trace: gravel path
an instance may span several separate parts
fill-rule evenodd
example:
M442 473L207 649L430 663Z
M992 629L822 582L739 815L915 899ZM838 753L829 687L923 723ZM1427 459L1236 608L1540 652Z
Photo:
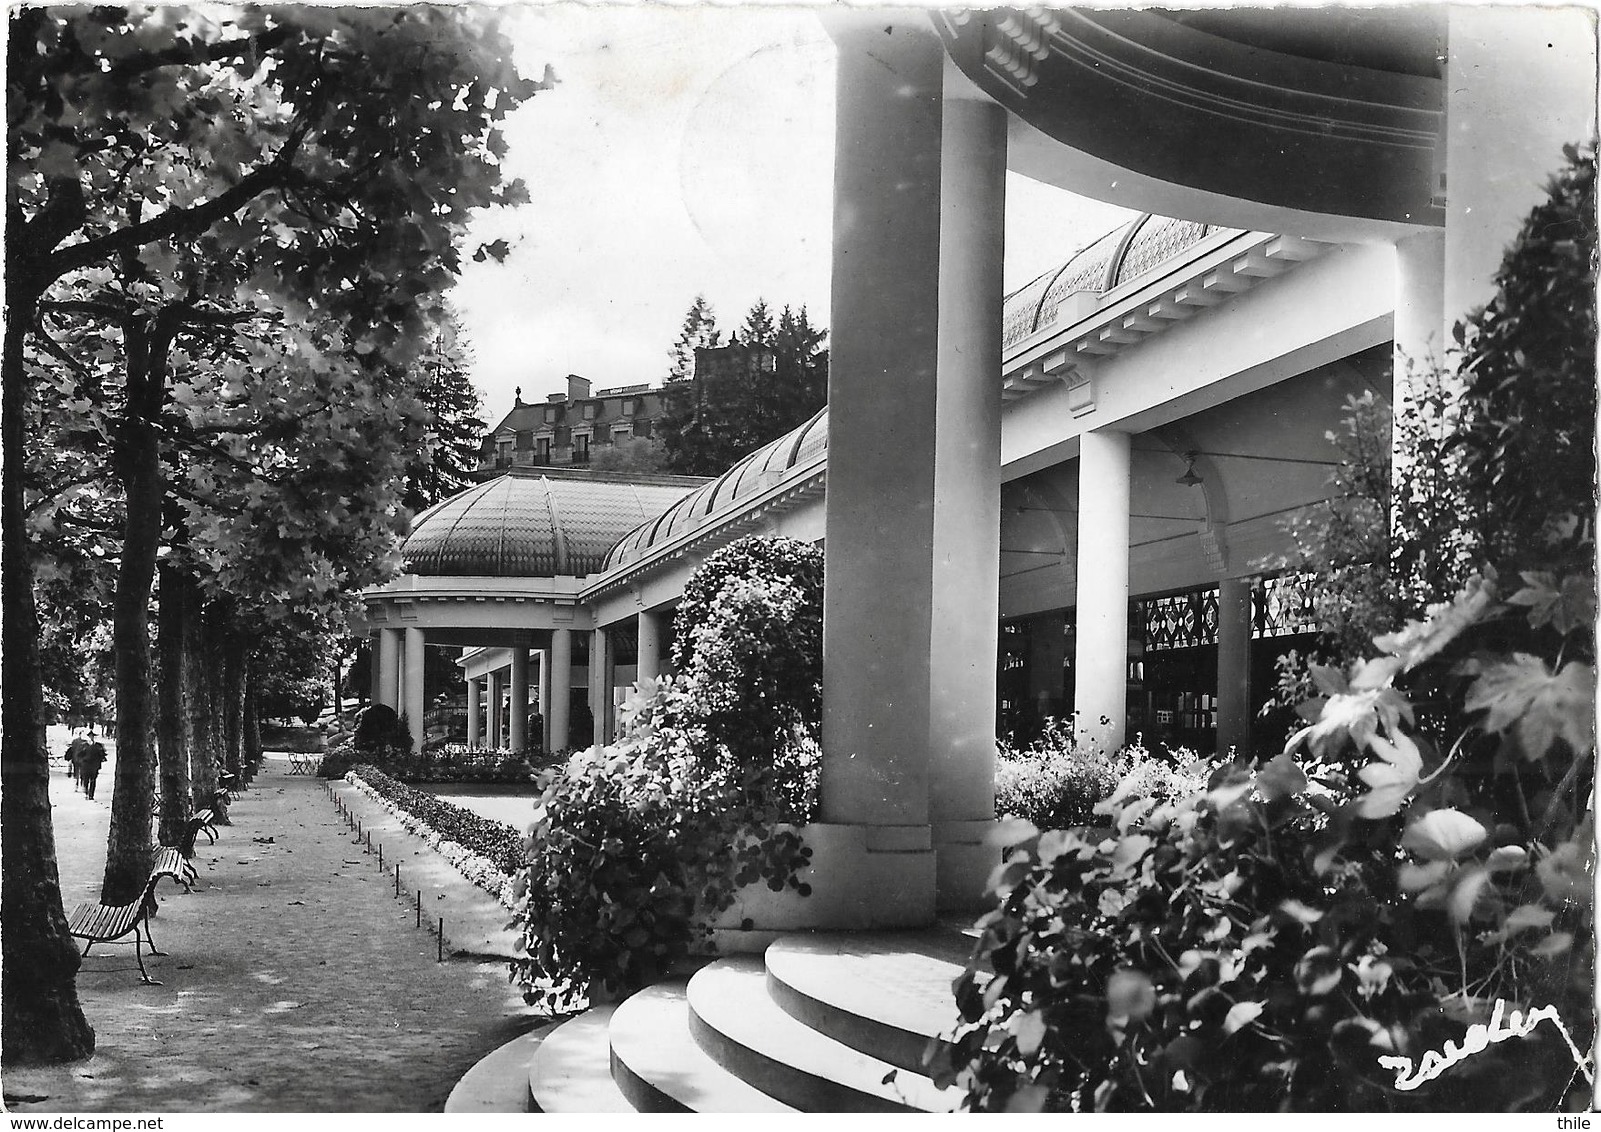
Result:
M11 1112L439 1112L456 1081L477 1059L541 1022L508 982L504 962L459 957L438 963L434 935L416 929L414 903L395 899L393 873L380 873L316 778L288 775L270 760L265 774L232 805L233 826L222 827L216 846L201 838L196 860L202 879L191 894L162 881L162 906L153 924L156 943L169 955L145 961L160 986L141 985L131 945L96 945L77 976L79 993L98 1039L94 1057L69 1066L6 1070L5 1107ZM107 763L95 802L82 797L54 762L51 789L65 905L96 898L105 854L113 764ZM475 908L481 918L499 914L482 894L440 864L436 855L394 832L385 865L401 856L404 876L424 886L425 921L441 909Z

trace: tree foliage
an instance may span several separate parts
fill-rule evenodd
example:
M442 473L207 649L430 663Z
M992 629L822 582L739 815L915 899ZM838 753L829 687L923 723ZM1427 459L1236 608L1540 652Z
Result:
M85 449L106 454L98 485L121 507L115 621L119 761L104 899L114 902L142 881L148 844L152 724L148 604L165 528L236 614L248 599L256 609L303 609L380 570L393 545L392 524L366 521L396 511L393 469L420 440L422 414L403 377L460 262L456 241L473 209L523 200L519 186L500 184L500 119L536 86L517 77L490 12L467 8L159 8L25 9L12 19L8 49L7 319L4 376L8 426L28 415L36 393L59 398L61 426ZM22 437L15 426L5 432L6 704L21 705L6 727L6 768L45 766L36 724L39 671L26 514L74 485L25 478ZM6 874L54 884L49 827L31 796L19 810L7 808ZM13 988L36 981L46 949L23 928L6 933L6 973ZM230 744L248 732L247 695L231 674ZM21 1038L6 996L7 1057ZM66 941L54 911L40 931ZM7 886L7 927L24 922L15 912ZM46 978L50 994L61 984L59 967Z
M805 423L826 404L827 372L826 332L812 325L804 307L794 310L785 306L775 322L765 301L759 300L747 315L739 336L731 336L726 353L706 359L707 364L679 379L676 371L663 390L664 410L659 426L670 470L679 474L718 475L743 456ZM697 320L700 299L685 324ZM717 345L714 333L708 346Z

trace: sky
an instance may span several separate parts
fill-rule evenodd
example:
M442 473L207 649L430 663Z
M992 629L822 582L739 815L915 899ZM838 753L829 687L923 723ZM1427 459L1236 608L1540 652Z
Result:
M774 308L806 306L814 324L828 324L833 118L833 46L815 13L804 9L696 6L657 8L557 3L506 5L502 15L522 74L537 78L549 63L558 81L507 117L506 174L526 181L531 203L486 214L473 223L472 242L507 239L513 250L503 263L468 263L451 295L473 348L473 372L489 424L505 415L519 386L525 402L566 390L566 374L585 376L597 389L662 381L670 348L697 293L705 295L725 332L736 327L758 297ZM1133 214L1008 175L1006 287L1017 288Z

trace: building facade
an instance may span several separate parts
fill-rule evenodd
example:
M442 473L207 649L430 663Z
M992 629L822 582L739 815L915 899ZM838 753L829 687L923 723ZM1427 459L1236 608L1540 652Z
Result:
M518 389L511 411L484 437L477 476L487 479L512 468L533 467L587 468L597 452L638 439L651 440L663 408L661 388L646 383L591 391L591 381L578 375L567 375L568 392L549 395L544 403L523 403Z

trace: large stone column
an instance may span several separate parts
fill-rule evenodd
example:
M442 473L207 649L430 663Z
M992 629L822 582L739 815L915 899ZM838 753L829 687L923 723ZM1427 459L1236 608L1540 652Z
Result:
M1126 732L1131 453L1130 434L1114 431L1084 432L1080 444L1077 574L1077 622L1074 673L1078 726L1110 752L1124 745Z
M404 660L405 670L403 712L409 724L413 740L413 753L420 753L424 745L426 704L425 695L425 635L422 629L408 626L404 631Z
M375 692L375 702L383 704L398 712L400 708L400 664L402 648L402 630L386 628L380 631L376 661L379 672Z
M528 745L527 727L529 680L529 660L527 648L520 645L512 649L510 693L510 710L509 743L510 749L515 752L524 752Z
M547 753L553 749L551 743L551 726L550 705L551 699L550 648L538 650L538 709L541 719L541 732L539 738L542 747Z
M503 745L501 710L504 693L502 670L494 670L487 674L488 690L487 721L488 747L493 750L501 749Z
M641 610L637 620L637 660L636 683L660 676L662 623L662 616L655 611Z
M1217 741L1219 754L1224 754L1234 746L1243 754L1250 753L1251 584L1249 579L1225 578L1220 581L1218 634L1217 715Z
M467 745L471 750L479 747L481 736L482 690L482 678L469 678L467 682Z
M1579 7L1516 5L1452 5L1448 10L1446 213L1442 312L1447 326L1493 297L1493 275L1529 211L1544 199L1547 180L1564 162L1562 145L1587 141L1595 132L1596 90L1596 36L1592 14Z
M937 864L937 903L940 908L970 908L981 902L995 853L983 842L993 823L999 590L1001 375L1006 146L1006 112L988 100L948 98L943 102L938 347L930 664L930 757L933 773L931 805Z
M939 277L941 95L944 52L921 12L845 16L829 28L838 46L830 374L830 467L826 507L822 823L850 827L836 872L812 882L840 887L839 928L926 924L934 915L931 791L930 714Z
M611 672L612 652L608 631L603 628L595 628L591 635L588 673L589 679L589 703L594 725L593 742L597 744L610 742L611 692Z
M550 731L549 749L553 752L563 750L570 746L569 725L571 675L572 630L559 628L552 631L551 664L549 708L546 713Z
M382 630L370 632L368 638L369 658L369 703L376 704L383 702L383 685L381 664Z

